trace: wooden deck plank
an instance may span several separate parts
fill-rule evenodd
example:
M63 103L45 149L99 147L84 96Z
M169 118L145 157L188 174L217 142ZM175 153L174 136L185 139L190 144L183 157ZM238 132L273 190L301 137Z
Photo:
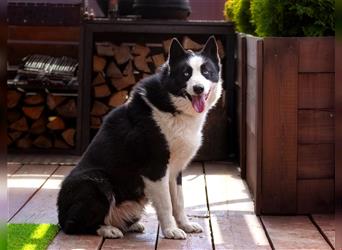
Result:
M262 220L265 226L269 236L273 244L275 249L321 249L319 250L327 249L331 249L328 244L316 228L312 223L308 217L304 216L261 216Z
M18 163L11 163L7 164L7 175L10 176L12 175L22 167L22 164Z
M72 249L93 250L99 250L102 243L102 237L95 235L67 235L61 231L60 231L54 239L48 248L48 250L67 250Z
M44 183L49 176L56 170L57 166L49 165L24 165L14 174L8 178L8 188L9 210L9 219L19 210Z
M58 193L60 188L60 184L66 175L72 170L73 166L60 166L56 171L46 182L36 194L32 198L29 203L24 206L21 210L10 222L17 223L49 223L56 224L58 223L57 216L56 202ZM48 165L44 166L48 168Z
M161 231L159 235L158 245L157 249L212 249L211 237L210 230L207 205L206 198L205 187L205 183L203 171L202 164L198 163L194 163L184 171L182 181L184 198L185 210L190 220L198 223L202 225L204 232L199 234L188 234L187 239L185 240L171 240L163 238ZM194 196L194 190L197 193Z
M158 225L158 221L156 215L151 207L147 208L147 212L144 216L141 221L145 225L145 229L144 233L129 233L125 234L124 238L120 239L106 239L101 249L103 250L122 249L140 249L144 250L155 249L155 246L157 237Z
M223 163L206 163L205 166L206 180L208 195L208 199L211 213L228 215L239 214L254 214L254 205L250 195L249 190L245 182L241 179L240 174L236 166L231 164Z
M312 217L315 222L320 228L324 234L333 246L335 246L335 218L334 214L316 214L312 215Z
M259 218L254 213L254 206L247 187L245 183L240 177L236 166L225 163L205 163L206 182L211 216L211 220L215 249L271 249Z

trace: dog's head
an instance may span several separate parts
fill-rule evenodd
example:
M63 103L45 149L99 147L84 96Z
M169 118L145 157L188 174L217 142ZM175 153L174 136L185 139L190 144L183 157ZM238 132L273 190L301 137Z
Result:
M220 59L218 55L218 50L215 38L211 36L201 51L196 53L190 50L185 50L176 38L172 40L169 53L169 57L166 63L166 66L168 70L168 76L171 81L166 85L171 95L171 99L177 110L190 114L202 113L202 112L207 111L216 103L220 96L222 91L221 82L221 68Z

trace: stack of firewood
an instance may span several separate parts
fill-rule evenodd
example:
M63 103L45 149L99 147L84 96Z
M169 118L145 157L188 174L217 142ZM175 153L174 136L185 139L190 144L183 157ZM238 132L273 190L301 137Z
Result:
M7 91L7 105L8 109L7 113L8 133L7 144L12 147L16 147L21 149L36 148L52 148L67 149L75 147L76 119L77 115L76 98L72 97L49 93L47 94L43 92L37 93L31 93L12 89Z
M98 129L102 122L103 117L112 109L124 103L128 98L129 93L133 86L141 79L154 73L167 59L169 49L171 40L166 40L159 44L146 44L124 43L117 45L110 42L106 42L96 43L96 53L93 58L92 104L91 113L91 128ZM201 50L204 44L200 44L185 36L183 39L183 45L185 49L189 49L195 51ZM220 58L224 58L224 50L221 41L218 40Z

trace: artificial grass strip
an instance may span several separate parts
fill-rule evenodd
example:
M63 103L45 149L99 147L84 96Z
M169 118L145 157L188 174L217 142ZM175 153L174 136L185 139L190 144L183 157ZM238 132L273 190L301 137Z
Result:
M7 224L8 242L8 249L15 250L45 250L49 245L59 231L59 227L57 225L49 224Z

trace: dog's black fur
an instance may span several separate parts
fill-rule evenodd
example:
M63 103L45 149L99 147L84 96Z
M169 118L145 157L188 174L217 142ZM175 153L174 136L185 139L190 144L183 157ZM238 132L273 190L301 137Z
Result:
M191 75L191 69L185 62L192 52L183 53L178 46L172 46L170 53L169 63L153 76L144 79L136 86L128 103L117 108L109 113L104 120L103 124L76 167L63 182L57 203L59 224L65 233L74 234L94 233L101 226L114 198L117 205L127 200L138 201L144 198L144 184L141 175L153 181L160 180L165 174L170 154L166 140L160 129L152 117L152 110L143 98L145 97L150 103L161 111L168 112L176 116L183 111L176 109L169 97L169 93L186 98L192 98L187 96L185 90L186 82ZM203 67L209 68L212 73L208 76L212 81L217 82L219 69L216 62L209 60ZM212 52L209 45L207 50L201 52L203 57L210 56ZM127 221L128 226L140 219L132 217L132 221ZM188 77L184 77L184 70L190 73ZM216 54L211 58L217 58Z

